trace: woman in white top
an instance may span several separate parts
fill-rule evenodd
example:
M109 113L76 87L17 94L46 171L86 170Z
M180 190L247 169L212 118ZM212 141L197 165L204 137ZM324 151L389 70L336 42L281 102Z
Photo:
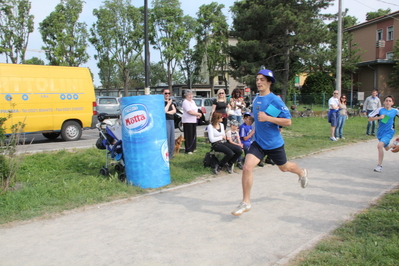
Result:
M185 153L192 154L196 148L196 138L197 134L196 129L197 123L197 119L201 118L201 113L198 112L198 108L193 99L193 95L191 90L186 90L184 94L185 99L182 104L183 112L182 118L183 128L185 143Z
M227 142L223 122L222 124L223 117L221 113L215 112L212 115L211 122L207 128L208 133L208 137L212 145L212 149L215 151L224 153L225 155L219 163L215 166L214 173L218 174L222 167L226 165L227 170L231 175L233 166L242 153L242 149L238 146Z

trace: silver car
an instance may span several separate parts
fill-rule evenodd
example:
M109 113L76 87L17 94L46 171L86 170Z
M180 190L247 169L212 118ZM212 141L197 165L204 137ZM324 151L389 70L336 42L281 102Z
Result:
M118 98L119 97L107 96L99 96L97 99L97 112L98 114L102 113L106 113L109 117L118 117L120 114L120 104Z
M205 123L209 123L210 121L210 115L212 110L213 100L212 98L193 98L196 104L199 109L203 114L203 119Z

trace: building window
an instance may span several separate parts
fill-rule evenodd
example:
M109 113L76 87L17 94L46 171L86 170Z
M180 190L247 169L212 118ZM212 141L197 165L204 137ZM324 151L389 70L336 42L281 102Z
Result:
M393 60L393 52L390 52L386 53L386 59L389 60Z
M394 28L393 26L389 26L387 29L387 41L390 41L394 39Z
M377 41L382 40L383 40L383 30L382 29L378 29L377 32L377 37L376 35Z

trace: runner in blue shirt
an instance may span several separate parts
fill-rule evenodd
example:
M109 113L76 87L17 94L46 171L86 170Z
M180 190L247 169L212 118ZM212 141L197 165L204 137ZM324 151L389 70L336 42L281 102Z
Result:
M272 159L282 172L291 172L297 174L301 183L302 188L306 187L308 183L308 172L306 168L302 169L295 163L287 161L284 145L284 141L280 132L279 126L287 127L291 125L290 113L281 98L275 95L271 92L270 87L276 81L271 70L264 69L259 71L256 78L256 82L259 94L254 100L253 105L253 112L255 120L255 136L254 141L251 145L245 159L244 168L242 174L243 198L242 202L233 210L232 214L238 216L245 212L247 212L251 209L250 194L253 182L253 176L252 172L255 166L267 155Z
M377 133L377 138L379 141L377 145L378 155L378 164L376 168L374 168L374 172L382 172L382 164L384 156L383 148L387 151L395 145L389 143L393 137L395 133L394 122L395 117L399 115L399 110L392 108L393 104L394 104L394 100L393 96L389 95L384 98L384 107L377 108L369 114L368 121L374 121L378 120L379 122Z

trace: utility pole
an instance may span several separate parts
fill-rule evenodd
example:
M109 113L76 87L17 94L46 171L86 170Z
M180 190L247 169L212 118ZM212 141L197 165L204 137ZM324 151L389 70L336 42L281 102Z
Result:
M336 74L336 90L338 90L340 96L341 94L341 83L342 63L342 0L339 0L338 17L338 22L337 41L337 55Z
M148 27L148 0L144 0L144 24L145 44L145 87L144 91L145 95L149 95L150 93L150 84L149 80L150 70L150 61L149 46Z

